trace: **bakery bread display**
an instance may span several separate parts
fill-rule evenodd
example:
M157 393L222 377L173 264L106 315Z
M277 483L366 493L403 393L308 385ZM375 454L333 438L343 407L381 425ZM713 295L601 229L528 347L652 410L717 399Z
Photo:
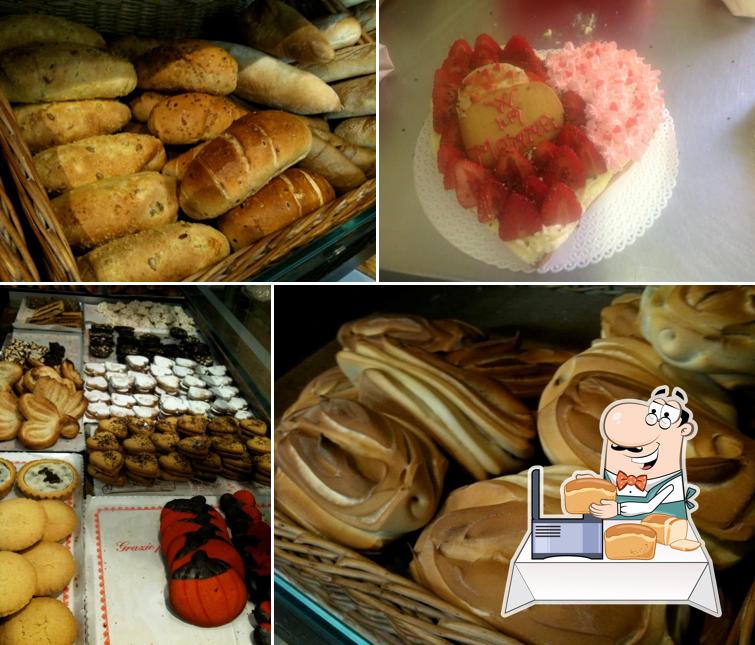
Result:
M640 521L642 524L651 528L656 532L657 544L670 545L677 541L686 540L688 529L688 524L687 520L664 514L655 513L649 515Z
M727 389L755 384L755 335L751 331L755 317L752 306L753 287L744 286L718 286L690 285L686 286L654 286L646 288L642 296L639 319L643 334L665 361L677 367L709 375Z
M328 399L313 407L301 410L287 417L276 429L276 463L275 480L277 508L316 532L358 549L375 550L402 535L425 525L432 517L438 505L447 463L434 444L411 425L395 418L377 414L355 402L341 399Z
M650 527L643 523L624 523L611 526L604 531L604 553L606 558L610 560L652 560L655 554L657 539L655 529Z
M601 504L603 500L615 500L617 492L615 485L604 479L592 477L581 477L576 479L565 481L563 488L563 507L566 512L572 514L590 514L590 504Z
M615 642L626 639L642 642L659 642L668 637L664 618L665 608L659 605L581 605L577 606L538 605L506 618L500 616L509 565L527 528L527 472L462 486L451 492L439 514L422 532L413 548L414 557L410 567L412 577L444 600L473 614L507 635L524 642L554 642L572 644ZM574 470L568 466L549 466L544 468L544 514L560 513L560 485Z

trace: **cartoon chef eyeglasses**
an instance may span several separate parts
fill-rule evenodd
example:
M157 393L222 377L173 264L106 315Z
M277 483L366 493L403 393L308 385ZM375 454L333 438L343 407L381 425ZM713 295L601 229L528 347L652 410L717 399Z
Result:
M641 519L652 513L663 513L684 519L697 505L692 501L699 491L695 486L686 486L684 465L686 442L695 436L697 429L692 413L687 407L688 397L682 388L662 386L653 391L648 401L626 399L617 401L605 409L601 417L600 430L604 439L602 476L617 486L617 500L605 500L590 506L590 513L601 519ZM578 478L593 475L577 475Z

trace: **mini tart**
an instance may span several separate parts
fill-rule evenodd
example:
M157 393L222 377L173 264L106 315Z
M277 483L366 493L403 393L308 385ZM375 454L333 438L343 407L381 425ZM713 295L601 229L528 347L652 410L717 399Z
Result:
M45 459L30 462L23 466L17 475L17 485L20 491L27 497L38 500L49 499L64 499L70 497L78 484L79 477L75 468L67 461L52 459Z
M13 486L17 475L15 466L10 461L0 458L0 499L4 498L9 493Z

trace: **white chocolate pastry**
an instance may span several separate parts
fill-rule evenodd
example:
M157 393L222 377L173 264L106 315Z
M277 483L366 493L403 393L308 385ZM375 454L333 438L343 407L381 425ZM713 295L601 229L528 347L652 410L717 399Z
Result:
M229 402L222 399L216 399L212 405L212 411L218 414L226 414L232 412Z
M99 390L85 390L84 395L85 399L90 403L101 402L110 402L110 397L109 393Z
M226 367L223 365L213 365L207 368L207 373L213 376L222 376L226 375L227 371Z
M132 382L129 378L127 374L115 374L110 376L108 380L111 390L117 392L128 393L130 389Z
M197 387L190 387L188 390L188 398L192 400L198 400L207 401L212 398L212 393L208 389Z
M174 393L178 391L179 387L179 382L178 378L170 373L169 375L161 376L156 377L157 383L164 391Z
M211 404L205 401L197 400L191 400L188 402L189 408L189 413L197 415L205 415L209 412L211 408Z
M149 369L150 374L156 377L172 375L172 371L170 367L152 364Z
M255 418L254 414L251 412L247 410L240 410L234 414L234 418L238 420L252 419Z
M184 378L181 382L181 387L187 390L192 387L204 387L205 383L203 379L191 375Z
M202 378L206 384L212 387L219 387L233 384L233 378L226 376L220 376L204 375Z
M125 373L127 370L127 365L115 362L106 362L105 365L106 371L110 373Z
M248 407L247 401L240 397L236 397L228 401L228 405L229 409L233 412L239 411Z
M110 416L110 407L107 403L101 402L95 402L90 404L87 409L87 414L92 417L96 419L101 419L106 418Z
M163 356L155 355L152 362L155 366L172 368L175 364L174 360Z
M99 390L103 391L107 390L108 384L104 377L100 376L85 376L84 380L85 384L85 388L92 390Z
M139 406L148 407L153 407L157 406L159 400L157 395L150 394L140 394L138 393L133 395L136 402Z
M142 418L156 418L160 412L154 407L150 407L137 405L132 408L133 412L137 417Z
M122 394L116 392L112 394L111 399L112 404L118 406L122 407L129 408L133 407L136 403L136 399L132 395L128 394Z
M193 369L187 367L183 367L178 365L174 365L172 369L174 375L182 379L188 376L193 374Z
M238 387L232 386L222 386L220 387L216 387L210 388L211 393L216 397L222 399L226 400L230 400L239 393Z
M136 374L134 378L134 386L137 392L143 392L141 393L149 392L155 389L157 382L155 378L148 374Z
M110 416L119 417L128 417L133 416L132 410L128 408L116 405L110 405L109 408Z
M85 375L94 376L103 376L106 372L106 368L104 363L98 363L90 362L84 364L84 371Z
M184 399L169 395L161 397L159 404L161 411L169 415L181 414L188 411L188 402Z
M175 364L181 367L193 368L197 368L197 362L190 359L184 358L175 358Z
M147 357L136 355L129 355L125 357L126 364L129 368L141 372L143 372L147 370L149 366L149 360Z

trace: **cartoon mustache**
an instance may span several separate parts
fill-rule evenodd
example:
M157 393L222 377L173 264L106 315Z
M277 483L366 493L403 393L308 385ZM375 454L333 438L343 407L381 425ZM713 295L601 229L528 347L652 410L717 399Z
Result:
M619 451L625 451L625 450L629 452L636 453L642 452L643 447L627 447L611 444L612 450Z

